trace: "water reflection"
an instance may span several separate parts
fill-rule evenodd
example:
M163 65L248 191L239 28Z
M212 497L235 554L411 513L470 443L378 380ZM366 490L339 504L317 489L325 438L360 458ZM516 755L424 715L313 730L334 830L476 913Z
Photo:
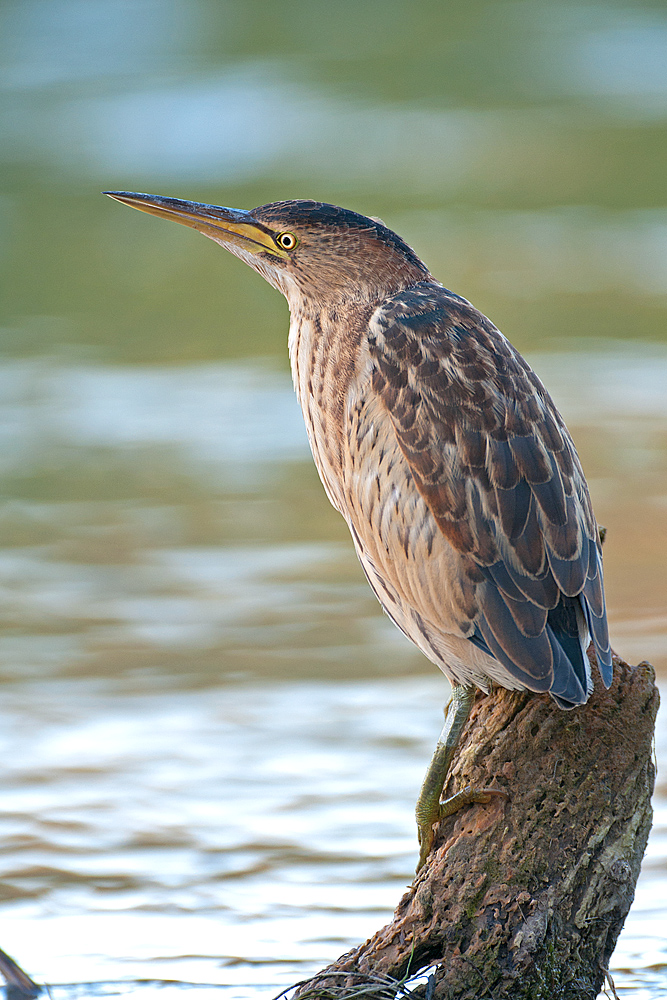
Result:
M188 474L209 482L209 489L222 479L228 488L250 486L259 479L263 486L265 473L254 472L264 464L304 460L309 452L302 418L287 380L258 359L253 365L204 365L174 368L91 367L64 365L53 358L0 364L0 431L3 435L0 461L4 475L15 471L25 475L50 463L56 469L60 458L53 460L53 449L118 449L128 455L143 448L169 449L169 460Z
M539 211L433 211L404 213L394 225L420 249L435 274L447 274L447 282L454 287L465 285L473 273L479 274L477 280L489 290L520 299L534 299L560 292L570 294L613 292L620 287L627 296L663 296L667 291L667 212L604 210L587 206L568 206Z
M54 983L148 979L227 985L242 994L250 986L276 990L326 963L385 922L409 879L414 861L413 801L439 722L447 685L381 615L354 560L344 529L323 498L314 476L289 378L264 365L204 365L175 368L80 366L47 359L9 363L0 369L4 477L10 498L1 519L0 588L3 594L0 827L1 940L36 977ZM607 562L613 637L623 652L666 658L667 634L660 553L653 551L656 581L639 609L627 601L616 575L632 573L631 555L615 535L613 518L640 496L644 520L661 516L665 484L661 445L667 426L667 357L658 349L626 351L597 345L594 352L533 357L574 428L599 506L612 516ZM655 927L666 919L667 809L663 787L638 895L614 963L636 990L636 969L667 964L664 936ZM664 725L659 734L658 758L667 754ZM642 574L651 572L651 558L642 558Z
M99 190L128 187L247 207L283 197L315 197L383 217L415 246L439 278L480 305L531 358L565 414L581 452L600 521L609 527L605 556L613 639L621 654L667 666L667 465L667 358L664 345L667 247L664 189L667 17L653 4L502 4L473 0L462 6L382 0L324 5L202 0L6 0L0 32L0 251L5 285L0 310L0 459L5 502L0 510L0 744L4 750L0 791L0 941L40 980L98 984L55 988L54 997L137 991L136 977L226 984L226 995L244 998L295 980L359 940L386 920L412 870L414 794L439 724L445 684L379 612L354 558L344 524L328 506L314 472L282 356L287 315L279 295L206 240L111 207ZM665 985L665 782L641 884L615 960L619 984L628 996L658 998ZM141 989L165 997L175 989L159 982ZM657 755L665 761L663 721Z
M405 45L406 11L384 12L385 39L378 38L377 5L369 4L349 38L327 43L325 25L314 25L303 3L282 14L271 58L247 59L247 13L228 4L214 15L209 4L141 2L129 9L115 2L33 2L11 5L5 16L5 55L2 82L11 99L4 115L9 140L4 155L11 160L43 158L68 171L225 181L265 174L314 177L365 176L371 168L384 185L392 174L429 188L457 187L472 173L494 185L499 170L518 169L527 155L545 162L558 145L550 131L581 129L592 112L604 118L664 117L667 112L667 23L663 12L547 4L534 13L524 6L505 6L500 13L487 4L475 4L484 14L476 40L477 54L495 54L497 107L475 107L479 85L469 88L459 108L450 108L451 91L466 83L461 49L448 53L445 40L452 37L448 11L431 9L432 35L422 41L418 54ZM357 66L361 62L383 82L390 62L394 88L404 88L374 101L359 99L348 82L359 82ZM192 58L213 20L220 34L226 71L220 73ZM540 99L575 97L560 118L540 107ZM419 91L410 93L410 64L421 59ZM537 99L534 107L525 107L526 91ZM97 81L96 95L89 96L90 79ZM352 26L337 23L338 36ZM520 106L503 107L503 98Z
M30 935L33 972L36 961L51 981L117 978L119 967L126 976L227 983L286 983L369 933L388 914L408 877L414 848L410 798L419 779L420 756L446 687L439 679L395 684L277 684L118 699L97 684L78 685L72 701L70 682L11 691L3 719L4 747L13 751L4 782L2 823L4 910L3 932L15 951L25 955Z
M3 471L9 500L0 516L0 575L5 633L0 639L0 669L8 676L35 671L128 671L173 662L173 668L212 677L221 671L300 674L309 663L329 661L335 674L346 659L365 671L388 660L397 668L422 661L383 618L367 590L338 517L327 507L313 474L301 418L288 378L265 366L205 365L169 369L97 368L25 360L0 367L0 431ZM610 610L617 646L626 656L651 656L659 666L667 661L667 602L661 548L648 542L637 567L634 530L664 531L667 358L662 350L611 350L600 345L595 353L541 355L532 359L561 406L579 444L601 522L608 526L607 571Z
M71 681L6 688L2 719L4 773L0 829L4 845L0 875L5 899L1 931L7 947L29 963L33 974L53 982L131 978L276 987L298 979L367 936L387 919L409 879L415 855L412 804L433 734L437 731L446 684L433 677L395 681L268 684L117 698L111 684L77 682L75 698ZM618 969L667 964L667 947L659 927L665 916L667 802L659 800L655 827L636 901L613 962ZM661 761L667 749L662 730L657 753Z

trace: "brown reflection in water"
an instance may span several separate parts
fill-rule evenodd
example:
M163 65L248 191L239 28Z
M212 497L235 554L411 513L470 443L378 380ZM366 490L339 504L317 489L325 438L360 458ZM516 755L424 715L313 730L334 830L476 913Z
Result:
M414 867L414 794L440 722L445 682L384 619L356 563L344 523L329 507L290 417L284 301L247 268L198 236L114 210L99 190L130 187L247 208L283 197L316 197L381 217L413 244L441 280L485 311L522 351L562 351L560 362L537 367L562 408L582 455L599 518L608 528L605 561L613 643L630 659L648 658L667 671L667 438L664 409L638 417L624 409L624 369L644 343L665 344L665 45L667 21L656 3L424 4L246 4L243 0L126 4L17 1L3 9L2 295L0 308L0 467L6 504L0 511L0 886L3 945L43 980L162 978L242 985L271 996L375 930L390 913ZM616 960L627 996L664 993L667 870L664 778L660 778L656 824L643 881ZM612 342L629 344L608 387L593 378ZM253 479L229 444L264 442ZM656 355L639 374L639 394L666 360ZM664 773L667 748L659 732L657 754ZM583 359L581 341L601 338ZM598 395L582 416L592 381Z

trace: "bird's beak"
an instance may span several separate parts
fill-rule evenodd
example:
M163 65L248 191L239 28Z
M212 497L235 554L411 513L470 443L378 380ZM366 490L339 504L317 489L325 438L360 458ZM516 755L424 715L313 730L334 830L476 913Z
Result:
M277 258L286 258L290 256L276 244L271 230L261 224L247 211L141 193L107 191L103 193L116 200L144 212L189 226L219 243L236 245L256 253L267 252Z

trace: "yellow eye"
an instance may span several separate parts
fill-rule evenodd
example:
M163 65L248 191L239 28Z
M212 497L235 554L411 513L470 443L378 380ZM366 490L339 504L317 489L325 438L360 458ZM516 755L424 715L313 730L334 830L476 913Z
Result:
M278 235L276 239L277 244L283 249L289 251L293 250L297 246L298 240L291 232L285 232Z

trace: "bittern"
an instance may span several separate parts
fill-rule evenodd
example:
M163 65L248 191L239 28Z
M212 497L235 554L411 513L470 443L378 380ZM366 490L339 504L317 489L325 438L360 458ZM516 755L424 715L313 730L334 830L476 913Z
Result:
M437 821L469 802L488 802L496 790L467 788L441 803L446 777L477 688L488 691L491 686L548 693L563 710L585 704L594 686L586 648L591 637L603 683L611 685L612 667L605 608L600 542L589 493L576 450L559 412L537 375L497 328L468 301L440 284L407 243L380 221L335 206L307 200L277 202L246 211L145 194L105 192L128 206L195 228L247 263L287 298L290 310L289 352L295 389L303 412L313 456L327 496L346 521L369 584L392 621L449 679L453 688L445 723L418 799L419 870L432 848Z

